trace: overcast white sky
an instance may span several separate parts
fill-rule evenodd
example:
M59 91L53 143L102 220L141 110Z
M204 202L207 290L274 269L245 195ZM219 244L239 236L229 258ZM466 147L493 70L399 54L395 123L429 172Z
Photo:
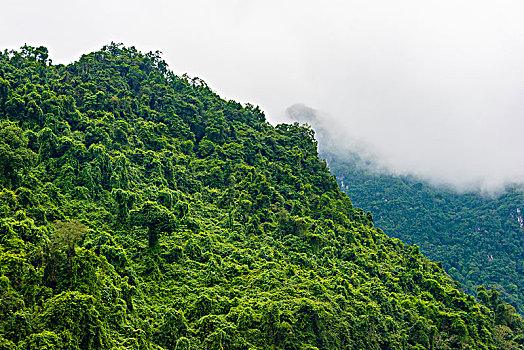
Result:
M321 112L326 124L344 135L341 142L359 140L371 146L394 171L412 173L461 186L475 183L488 188L510 181L524 181L524 115L524 23L524 2L517 0L396 0L297 1L255 0L190 1L144 0L39 1L3 0L0 18L0 48L17 48L24 44L47 46L54 63L67 63L112 41L133 45L142 51L161 50L174 73L201 77L223 97L260 105L271 122L284 121L286 107L300 102Z

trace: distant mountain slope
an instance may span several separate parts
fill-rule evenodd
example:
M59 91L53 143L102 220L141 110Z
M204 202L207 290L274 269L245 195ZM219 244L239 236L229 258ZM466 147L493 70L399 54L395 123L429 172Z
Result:
M419 245L422 252L433 260L442 261L445 269L454 279L458 280L469 294L475 295L477 287L482 284L495 285L503 300L517 307L520 312L524 311L524 229L522 224L524 205L524 197L521 188L508 188L507 192L496 198L490 198L474 193L458 194L452 191L436 188L415 178L395 176L370 172L356 166L355 160L349 156L343 159L329 154L322 154L329 162L331 169L336 175L341 188L351 197L355 205L373 212L376 226L381 228L390 235L399 238L406 243Z
M0 56L0 349L451 349L517 349L524 343L522 320L512 307L501 302L495 290L479 290L480 303L457 289L457 284L440 267L423 256L417 247L410 247L374 228L371 214L354 209L347 195L340 191L325 162L319 159L312 129L296 124L269 125L259 108L221 99L202 80L173 75L157 53L142 53L113 43L69 65L50 65L45 47L24 47L19 51L5 51Z

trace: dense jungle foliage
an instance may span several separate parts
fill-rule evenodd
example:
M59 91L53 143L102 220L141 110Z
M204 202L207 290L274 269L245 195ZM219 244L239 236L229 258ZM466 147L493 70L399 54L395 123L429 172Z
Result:
M496 290L479 288L478 299L463 293L440 265L425 258L416 246L408 246L374 228L372 215L353 208L348 196L339 189L325 162L319 159L314 134L309 127L296 124L269 125L259 108L221 99L201 80L172 74L158 53L143 53L113 43L68 65L52 65L45 47L24 47L20 50L0 53L0 349L519 349L524 342L522 320L512 306L502 303Z

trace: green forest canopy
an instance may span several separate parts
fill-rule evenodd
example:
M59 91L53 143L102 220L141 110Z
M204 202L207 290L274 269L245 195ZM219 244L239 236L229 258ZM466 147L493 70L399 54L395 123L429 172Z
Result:
M463 349L518 349L524 342L522 320L513 307L500 301L495 289L479 288L478 301L462 292L440 265L425 258L416 246L408 246L374 228L372 214L354 209L347 195L340 191L325 162L319 159L312 129L296 124L269 125L259 108L221 99L200 79L173 75L158 53L145 53L113 43L69 65L51 65L46 48L25 46L19 50L0 53L0 349Z

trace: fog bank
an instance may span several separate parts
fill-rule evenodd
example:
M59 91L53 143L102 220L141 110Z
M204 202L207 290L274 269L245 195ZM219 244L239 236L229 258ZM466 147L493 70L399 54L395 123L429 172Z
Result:
M520 185L524 184L523 178L519 172L522 168L518 155L518 150L513 151L514 159L499 159L495 151L488 154L491 159L482 159L481 155L474 153L479 151L472 147L466 152L462 149L453 150L453 142L447 141L445 145L433 144L417 136L412 136L407 133L392 136L382 142L372 142L374 135L370 136L362 133L358 126L354 129L342 118L334 118L307 106L297 103L286 110L289 121L296 121L310 125L315 131L315 135L319 143L319 153L336 155L338 160L347 159L352 162L359 158L359 166L371 172L406 176L409 175L417 177L435 186L454 190L458 192L480 192L489 196L496 196L502 193L507 186ZM466 159L460 158L467 154L472 155ZM357 159L350 154L358 154ZM392 133L399 131L391 129ZM493 168L494 164L500 168ZM451 157L446 158L447 154ZM380 134L381 130L376 133Z
M357 144L377 156L383 164L398 173L411 173L462 188L470 186L489 189L497 188L508 182L524 182L524 162L521 155L524 145L524 27L522 20L524 2L518 0L480 1L425 0L313 1L198 0L189 2L158 0L68 2L63 0L21 1L7 0L2 8L0 48L17 48L24 44L48 46L54 63L68 63L87 53L113 41L135 46L142 51L161 50L174 73L201 77L223 97L260 105L271 122L287 121L286 108L297 103L304 104L320 111L324 125L338 135L342 147Z

